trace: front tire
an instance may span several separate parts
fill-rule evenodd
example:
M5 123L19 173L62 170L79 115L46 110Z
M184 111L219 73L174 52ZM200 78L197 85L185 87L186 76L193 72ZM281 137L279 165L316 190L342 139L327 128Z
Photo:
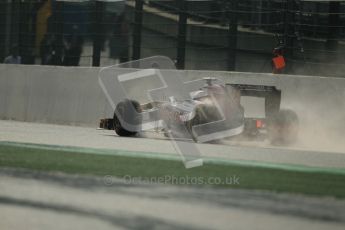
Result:
M119 115L123 118L131 116L131 120L137 120L141 118L139 117L133 117L134 115L132 110L130 106L133 106L136 111L136 112L140 113L141 112L140 105L137 101L131 100L124 100L117 105L115 110L113 119L114 125L114 129L117 135L125 137L129 137L137 135L138 132L130 131L124 128L118 116Z

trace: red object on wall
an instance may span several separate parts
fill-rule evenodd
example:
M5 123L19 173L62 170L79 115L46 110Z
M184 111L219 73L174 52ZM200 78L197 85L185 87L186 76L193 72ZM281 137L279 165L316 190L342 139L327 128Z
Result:
M283 56L279 55L278 56L273 58L272 60L274 65L274 68L277 70L283 70L281 69L285 68L285 60Z

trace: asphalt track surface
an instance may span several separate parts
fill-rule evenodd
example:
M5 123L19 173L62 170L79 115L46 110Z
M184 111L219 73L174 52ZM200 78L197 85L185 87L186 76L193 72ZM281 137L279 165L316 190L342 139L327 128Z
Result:
M171 230L176 229L279 229L344 229L345 221L345 201L328 198L314 198L272 193L259 191L182 187L152 184L148 185L129 184L120 179L113 178L111 185L106 185L102 179L61 174L38 173L22 170L0 169L0 211L1 215L0 228L5 229L161 229Z
M99 130L95 128L79 127L46 124L30 123L10 121L0 121L0 141L38 144L62 146L67 146L98 149L114 149L138 152L142 152L157 153L163 155L179 156L176 152L172 143L161 135L150 133L144 134L153 138L144 138L140 137L130 138L125 138L116 136L113 130ZM345 168L345 148L343 152L334 152L320 151L316 149L308 149L299 147L279 148L271 146L266 143L255 143L251 142L241 143L242 147L236 143L230 142L226 144L197 144L203 158L209 158L223 160L254 162L272 164L282 164L308 166L327 168Z
M147 184L129 183L122 178L111 178L111 183L103 178L81 176L58 173L47 173L7 168L0 168L0 229L160 229L301 229L345 229L345 201L327 197L319 198L288 194L278 194L270 192L239 190L203 187L188 187L163 184ZM156 139L142 138L118 138L113 132L81 127L74 127L6 121L0 121L0 141L67 146L100 149L122 149L131 151L152 152L163 154L176 154L170 142L154 135ZM203 156L227 160L255 161L276 164L296 164L307 166L334 168L344 168L345 153L323 152L292 149L283 149L267 146L256 147L252 146L237 146L202 144L200 148Z

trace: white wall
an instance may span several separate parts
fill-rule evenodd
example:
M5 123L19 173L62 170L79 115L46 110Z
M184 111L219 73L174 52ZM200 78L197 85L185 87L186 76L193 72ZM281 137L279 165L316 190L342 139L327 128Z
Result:
M0 119L8 119L21 121L36 122L77 125L96 126L100 118L110 114L110 106L108 106L104 95L99 86L97 76L98 72L98 68L72 68L48 66L3 65L0 65Z
M14 65L0 64L0 119L60 124L79 125L96 127L100 118L112 117L112 111L98 83L98 74L99 68L38 66ZM307 123L314 128L321 123L327 123L327 127L335 127L345 134L345 78L329 78L262 74L207 71L185 71L183 78L188 80L206 77L218 77L230 83L263 84L261 85L272 84L278 86L282 91L282 106L294 109L298 114L303 123Z

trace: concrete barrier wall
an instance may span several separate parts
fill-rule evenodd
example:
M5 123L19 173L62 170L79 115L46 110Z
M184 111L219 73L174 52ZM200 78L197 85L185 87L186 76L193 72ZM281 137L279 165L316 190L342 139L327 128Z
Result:
M0 67L0 119L59 124L79 125L96 127L100 118L112 117L112 110L105 97L98 83L98 74L99 68L62 67L46 66L2 65ZM323 128L317 129L318 125L331 130L335 130L339 133L345 133L345 79L336 78L311 77L247 73L204 71L185 71L181 72L184 81L208 77L218 77L229 83L257 84L262 85L274 85L282 90L282 107L294 109L298 114L303 124L309 124L313 132L323 132Z
M111 114L110 110L103 93L99 87L97 75L98 73L98 68L73 68L46 66L5 65L0 65L0 119L11 119L21 121L77 125L96 126L99 118Z

